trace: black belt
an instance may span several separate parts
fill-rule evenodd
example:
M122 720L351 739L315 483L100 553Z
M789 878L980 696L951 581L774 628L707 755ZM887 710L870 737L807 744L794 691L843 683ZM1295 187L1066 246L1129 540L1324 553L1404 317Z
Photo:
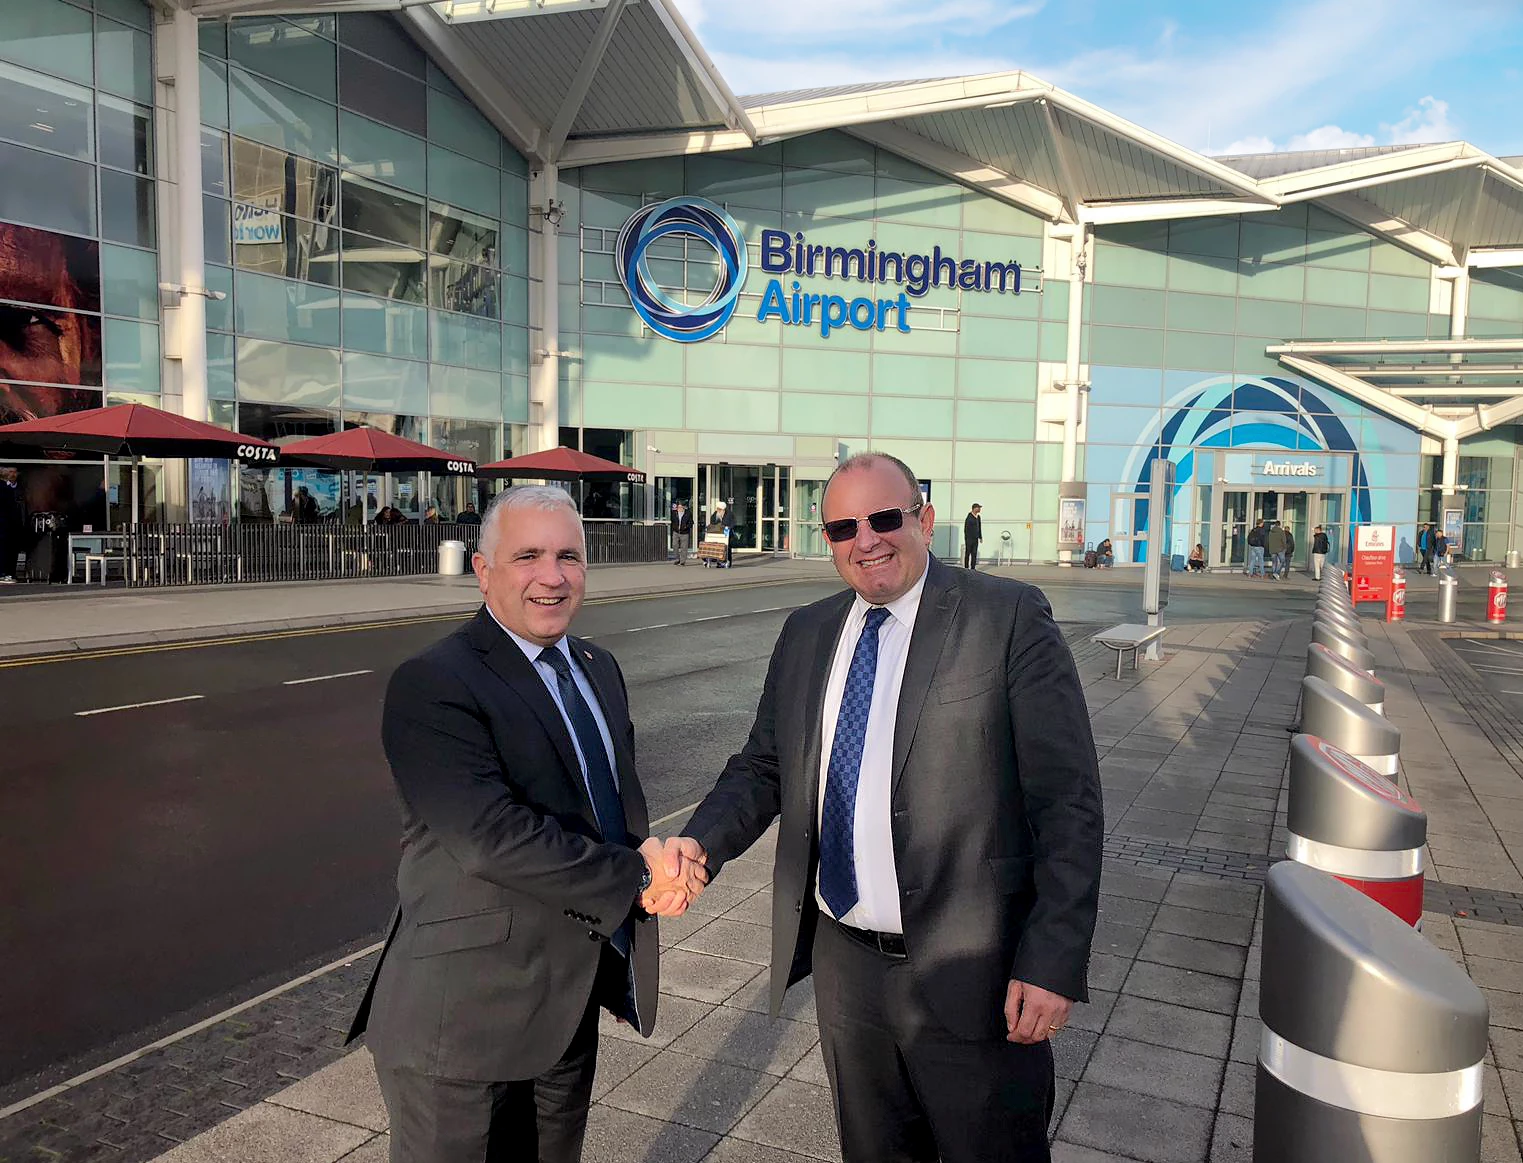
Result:
M863 929L836 921L835 926L840 932L854 941L889 957L900 959L907 958L907 949L902 935Z

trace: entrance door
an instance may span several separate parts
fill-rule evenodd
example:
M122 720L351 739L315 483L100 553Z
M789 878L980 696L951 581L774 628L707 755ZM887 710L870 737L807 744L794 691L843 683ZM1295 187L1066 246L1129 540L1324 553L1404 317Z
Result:
M1135 544L1139 537L1145 541L1147 534L1145 530L1139 534L1135 527L1138 505L1149 502L1149 495L1145 493L1117 493L1112 496L1111 530L1110 537L1114 559L1117 564L1132 564L1138 560L1135 550Z
M825 480L801 480L796 482L794 489L793 516L793 540L795 554L802 557L825 557L830 554L821 527L820 505L822 501Z
M1307 519L1309 511L1309 496L1305 493L1281 494L1280 507L1280 521L1295 540L1289 563L1291 569L1303 569L1309 561L1310 526Z
M790 547L789 499L791 471L788 466L768 465L763 467L761 479L761 550L773 552L788 552Z
M1223 491L1218 521L1220 535L1217 539L1215 565L1227 567L1242 567L1246 559L1246 536L1251 524L1249 520L1249 491L1229 489Z

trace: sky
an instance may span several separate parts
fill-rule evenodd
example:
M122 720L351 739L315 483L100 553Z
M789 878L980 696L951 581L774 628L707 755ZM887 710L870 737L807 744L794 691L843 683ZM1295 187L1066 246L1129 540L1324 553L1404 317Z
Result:
M1523 155L1523 0L1285 0L1270 4L1236 4L1207 0L675 0L736 94L826 85L1022 70L1199 152L1222 154L1464 140L1497 156Z

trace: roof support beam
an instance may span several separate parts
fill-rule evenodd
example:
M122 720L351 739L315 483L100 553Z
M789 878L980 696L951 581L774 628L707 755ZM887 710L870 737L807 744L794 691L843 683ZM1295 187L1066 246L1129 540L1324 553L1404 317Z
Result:
M546 137L543 152L548 160L557 160L569 133L592 85L616 30L618 23L629 0L610 0L602 15L599 25L579 65Z
M820 97L805 101L752 108L750 115L758 133L764 137L790 136L829 129L850 129L860 125L882 123L936 113L997 108L1039 99L1053 92L1048 86L1034 85L1021 73L986 77L964 78L949 82L925 82L902 89L875 90Z
M743 132L754 141L759 134L750 117L696 36L670 0L646 0L692 68L699 82L709 93L712 100L727 112L726 123L728 128Z
M1056 194L907 130L887 124L854 126L846 131L861 139L1054 222L1072 221L1063 199Z
M656 158L747 149L756 143L743 131L715 129L713 130L672 132L646 135L575 139L566 143L560 153L558 164L562 170L583 166Z
M487 117L518 151L530 159L542 163L546 160L544 148L545 128L539 125L502 81L475 50L464 44L431 6L412 6L399 13L399 20L442 70L470 97L481 113Z
M1273 211L1279 208L1275 202L1208 198L1193 199L1147 200L1128 203L1113 203L1094 206L1082 206L1079 211L1080 220L1098 226L1128 223Z
M1470 268L1487 269L1523 266L1523 248L1488 248L1469 251L1468 264Z
M1519 395L1505 403L1493 407L1482 405L1476 407L1474 415L1458 422L1455 434L1460 439L1482 433L1503 424L1509 423L1523 416L1523 395Z
M1460 162L1476 164L1483 156L1463 143L1447 143L1438 145L1423 146L1365 157L1263 179L1260 184L1264 190L1287 198L1306 190L1351 184L1355 187L1405 179L1415 169L1437 164Z
M1449 242L1381 209L1372 203L1351 193L1336 194L1320 199L1324 208L1360 227L1439 265L1458 266L1455 249Z
M1442 438L1454 436L1455 421L1435 415L1432 411L1390 394L1325 363L1288 354L1279 354L1280 363L1290 369L1324 384L1424 434ZM1272 345L1266 352L1275 353Z
M1352 192L1378 185L1436 175L1460 169L1476 167L1479 163L1476 157L1467 156L1428 165L1420 166L1397 173L1384 173L1374 176L1348 179L1286 191L1274 190L1286 205L1311 200L1322 200L1337 194Z
M1318 356L1387 355L1391 354L1414 355L1444 355L1474 353L1498 353L1523 351L1523 338L1507 337L1409 340L1295 340L1267 346L1266 354L1275 356L1292 355L1314 357Z
M1064 138L1057 124L1051 101L1043 99L1038 102L1048 134L1062 188L1059 192L1068 215L1073 221L1078 221L1082 194L1074 177Z

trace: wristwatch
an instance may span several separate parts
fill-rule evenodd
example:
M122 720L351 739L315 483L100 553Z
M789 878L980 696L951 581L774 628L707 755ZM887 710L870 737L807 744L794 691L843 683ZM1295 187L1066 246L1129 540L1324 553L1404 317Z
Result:
M644 893L650 889L653 881L652 871L649 864L645 864L642 870L642 879L637 894L637 898L644 895Z

